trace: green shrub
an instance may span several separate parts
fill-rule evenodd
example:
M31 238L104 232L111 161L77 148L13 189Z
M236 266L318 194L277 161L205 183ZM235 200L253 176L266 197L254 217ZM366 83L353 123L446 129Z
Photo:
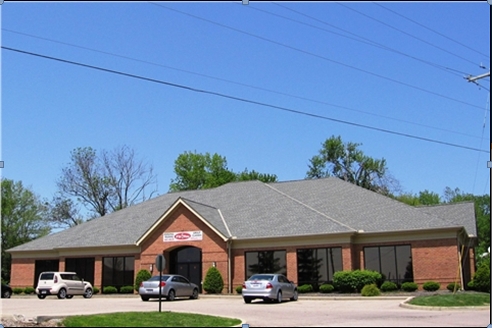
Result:
M242 286L237 286L235 289L238 294L241 294L242 292Z
M100 292L99 288L97 287L93 287L93 294L96 294Z
M303 284L305 285L298 286L298 293L308 293L313 291L313 286L310 284Z
M117 288L113 286L105 286L107 287L103 287L103 293L106 294L113 294L118 292Z
M145 281L151 278L152 277L151 273L147 270L143 269L138 272L135 280L134 289L136 291L138 291L140 286L141 282Z
M35 289L32 287L27 287L24 289L24 293L27 294L33 294L35 293Z
M208 293L214 294L221 293L223 289L224 285L223 279L218 269L217 268L212 266L208 270L205 277L203 284L203 289Z
M334 286L330 284L323 284L319 287L319 291L322 293L329 293L333 292L334 288Z
M378 296L381 294L376 284L368 284L370 285L366 285L362 288L361 293L362 296Z
M451 283L447 285L447 289L452 292L459 290L461 287L459 283Z
M398 287L396 283L390 281L386 281L381 285L380 290L384 292L389 292L398 290Z
M440 284L436 282L432 281L428 281L423 284L423 289L430 292L439 290L440 288Z
M413 292L417 290L418 289L418 285L416 283L412 282L406 282L401 285L401 289L406 292Z
M468 282L467 287L469 290L475 290L474 281L472 280Z
M352 271L347 270L335 272L334 277L334 287L338 289L342 293L359 291L366 285L375 284L377 285L381 283L383 278L381 274L375 271L369 270L356 270Z
M119 293L133 293L134 289L134 286L124 286L120 287Z
M490 277L490 259L487 260L483 260L479 267L475 273L473 278L473 282L474 290L482 292L486 292L490 293L490 284L491 282Z
M14 294L18 294L16 295L23 293L24 289L23 288L15 287L17 288L12 288L13 295Z

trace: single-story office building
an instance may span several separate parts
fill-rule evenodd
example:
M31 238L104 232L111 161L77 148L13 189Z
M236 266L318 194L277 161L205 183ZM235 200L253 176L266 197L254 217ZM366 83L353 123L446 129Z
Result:
M342 270L369 269L381 272L388 280L398 283L413 281L419 285L431 280L439 282L444 289L448 283L458 281L463 287L470 281L475 270L475 247L477 243L477 234L474 204L470 202L433 206L413 207L334 177L320 179L265 183L258 181L234 182L212 189L169 193L51 235L46 236L8 250L12 256L11 287L35 286L40 271L74 271L100 289L106 286L120 287L133 284L138 270L145 269L156 275L155 262L157 254L163 254L167 263L164 273L182 274L200 286L210 266L216 266L221 273L225 284L224 292L231 293L251 275L258 272L281 272L299 285L310 283L314 285L332 281L334 272Z

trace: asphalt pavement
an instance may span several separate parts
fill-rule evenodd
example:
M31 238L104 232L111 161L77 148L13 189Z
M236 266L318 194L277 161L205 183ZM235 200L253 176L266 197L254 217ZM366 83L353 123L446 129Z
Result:
M297 302L285 301L280 304L268 303L258 300L246 305L239 295L203 295L197 300L178 300L171 302L163 300L161 304L162 311L187 312L237 318L251 327L277 326L316 327L487 327L491 322L489 307L450 309L430 309L406 306L404 301L409 298L404 296L388 297L340 297L300 296ZM41 300L34 296L14 296L10 299L1 299L1 314L3 319L21 315L28 319L43 320L74 315L135 311L144 312L159 310L159 300L144 302L137 295L117 296L96 295L90 299L85 299L80 296L69 299L60 300L55 297L51 297Z

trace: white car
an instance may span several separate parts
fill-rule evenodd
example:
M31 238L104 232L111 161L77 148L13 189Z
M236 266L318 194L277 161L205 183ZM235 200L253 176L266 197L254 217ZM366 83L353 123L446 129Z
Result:
M49 295L55 295L60 299L66 298L70 299L75 295L83 295L84 298L91 298L93 294L93 288L91 284L79 278L75 272L42 272L39 277L38 284L36 288L36 293L39 299L43 299Z

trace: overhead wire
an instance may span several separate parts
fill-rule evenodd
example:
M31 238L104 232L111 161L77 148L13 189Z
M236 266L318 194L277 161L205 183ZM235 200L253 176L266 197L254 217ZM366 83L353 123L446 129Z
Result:
M428 45L438 49L463 60L474 65L478 65L476 63L465 58L440 47L439 47L434 44L424 40L404 31L384 22L352 8L343 4L339 3L341 2L336 2L337 4L355 12L361 15L377 22L408 36L415 39L420 41Z
M460 76L465 75L470 75L469 73L454 69L413 56L387 46L356 34L314 17L280 4L273 2L273 4L290 11L336 29L351 35L355 36L355 38L332 31L310 24L303 22L281 15L251 6L247 7L251 9L259 11L288 20L314 28L346 38L378 48L404 56L428 65L454 75Z
M213 95L229 99L251 104L272 108L292 113L335 122L367 129L386 133L420 140L449 146L464 149L482 152L488 152L485 150L476 148L428 138L413 135L404 133L375 127L320 115L298 110L288 108L248 99L229 95L218 92L205 90L179 84L128 73L91 65L54 57L31 52L4 46L1 46L2 49L33 56L52 60L60 62L110 73L137 79L160 84L200 93Z
M479 136L472 135L461 132L428 125L383 115L369 112L323 101L286 93L239 82L199 73L174 67L131 57L126 56L96 49L65 42L38 36L5 28L2 28L3 31L30 37L42 40L60 44L81 49L103 54L147 64L174 70L215 80L238 85L276 94L290 97L302 100L343 109L364 114L396 121L408 124L446 132L470 137L479 139Z
M392 13L424 28L451 41L452 41L466 48L486 57L486 58L490 58L489 55L483 53L466 45L447 36L441 33L422 24L403 15L376 2L372 3Z
M242 34L248 35L255 38L274 44L308 55L327 61L370 75L402 85L427 93L459 103L482 110L482 107L451 97L447 96L416 86L388 77L372 72L347 64L301 49L251 33L220 23L201 17L159 4L160 3L149 2L149 3L162 8L177 12L181 14L201 20L219 26L229 29Z

